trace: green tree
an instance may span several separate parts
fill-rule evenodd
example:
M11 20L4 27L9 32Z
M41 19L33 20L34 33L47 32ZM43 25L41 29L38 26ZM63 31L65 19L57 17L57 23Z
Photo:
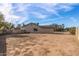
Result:
M10 30L10 29L14 28L13 24L7 22L6 21L4 25L5 27L5 28Z
M0 13L0 30L3 30L4 28L4 18L2 13Z
M71 34L75 34L76 30L76 27L71 27L69 30L69 31Z
M0 13L0 22L4 22L4 17L2 13Z
M4 17L0 12L0 33L1 33L5 30L7 29L10 30L15 27L14 26L14 25L10 23L6 22L5 23Z

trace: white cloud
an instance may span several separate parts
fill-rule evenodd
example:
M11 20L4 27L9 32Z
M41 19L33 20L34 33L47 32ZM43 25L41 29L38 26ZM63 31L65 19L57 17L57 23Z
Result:
M63 17L59 14L59 10L62 10L66 12L70 11L74 8L71 6L73 4L60 4L56 3L58 4L53 3L39 4L37 4L33 5L33 6L35 6L39 7L43 9L47 12L49 13L49 14L45 14L44 15L41 11L40 13L37 11L31 11L33 10L29 11L30 10L29 6L32 6L32 5L32 4L24 4L20 3L22 4L19 3L15 5L17 6L13 7L12 4L8 3L3 3L5 4L0 4L0 13L1 11L4 15L6 21L15 23L16 22L18 21L20 23L24 22L25 20L29 20L30 17L28 17L29 13L29 12L33 14L34 16L35 17L40 19L44 19L48 17L48 16L50 13L51 13L57 16L59 17L57 18L61 18ZM17 15L13 14L17 12L24 14L22 15L18 16L20 15ZM11 9L13 8L18 8L15 10ZM23 17L23 15L24 15L24 16ZM30 16L31 16L31 15L30 14ZM52 16L53 16L53 15L52 14ZM72 19L72 18L71 17L71 19ZM75 20L74 19L74 21L75 21Z
M17 18L15 19L21 18L21 17L13 15L10 16L13 18Z
M23 3L17 3L15 7L13 5L13 8L17 8L16 12L27 12L28 7L32 4L25 3L27 4Z
M48 16L38 12L32 12L30 13L34 15L34 17L41 19L43 19L47 17Z
M15 7L13 5L13 8L18 8L15 10L13 10L13 13L19 13L23 14L19 17L17 17L19 18L15 20L15 22L22 23L27 20L29 19L28 14L28 6L32 5L30 4L26 3L28 4L21 3L17 3Z
M10 22L14 21L16 19L21 17L19 16L14 15L11 13L13 13L12 9L12 5L9 3L3 3L5 4L0 4L0 12L4 15L5 19L5 21Z
M13 15L11 15L11 17L10 15L8 19L10 20L7 22L12 22L21 21L19 20L23 18L24 17Z
M11 4L10 4L4 3L6 4L0 4L0 11L4 16L7 21L9 17L9 16L11 12L10 13L11 8Z
M72 22L73 23L77 23L77 19L74 17L70 17L70 19Z
M60 4L59 3L58 8L55 9L61 10L67 12L72 10L73 9L72 4Z
M24 7L25 5L21 3L19 4L20 3L16 4L15 8L16 6L17 8L16 12L17 11L18 12L22 12L27 8Z
M77 26L78 26L78 22L76 18L74 17L70 17L70 19L72 23L72 25Z
M73 9L72 5L74 4L70 4L64 3L65 4L58 3L60 4L56 3L58 4L54 3L47 3L49 4L45 3L47 4L40 4L37 6L47 11L48 12L53 14L59 17L62 17L59 13L60 10L67 12L72 10Z
M55 9L56 5L59 5L57 4L40 4L39 7L44 9L48 12L58 16L60 16L57 10Z
M3 3L5 4L0 4L0 12L4 15L5 21L13 23L16 23L18 21L22 21L20 19L24 18L22 16L18 16L13 14L14 12L14 10L12 10L12 4L8 3Z

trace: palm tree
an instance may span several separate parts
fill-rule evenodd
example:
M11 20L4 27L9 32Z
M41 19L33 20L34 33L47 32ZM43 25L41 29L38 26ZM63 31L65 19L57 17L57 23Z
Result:
M6 22L5 22L4 27L5 25L5 28L10 30L15 27L14 26L14 25L10 23Z
M4 21L4 17L0 12L0 30L1 34L4 30L8 29L6 30L10 30L15 27L14 26L14 25L10 23Z

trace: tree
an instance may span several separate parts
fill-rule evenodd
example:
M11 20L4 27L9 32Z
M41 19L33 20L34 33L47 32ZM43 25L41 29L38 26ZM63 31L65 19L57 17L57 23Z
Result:
M18 23L17 28L21 28L21 24L19 24Z
M75 34L76 30L76 27L71 27L69 30L69 31L71 34Z
M7 30L12 30L10 29L14 28L14 25L10 23L6 22L5 23L4 17L0 12L0 31L1 33Z
M0 30L3 30L4 28L4 18L1 12L0 15Z
M59 24L59 29L57 30L61 31L64 31L64 24L60 25Z
M14 28L14 25L10 23L6 22L5 21L4 27L5 25L5 28L10 30L10 29Z
M50 26L53 26L55 32L56 30L57 32L58 26L58 24L53 24Z
M4 22L4 17L2 13L0 11L0 22Z

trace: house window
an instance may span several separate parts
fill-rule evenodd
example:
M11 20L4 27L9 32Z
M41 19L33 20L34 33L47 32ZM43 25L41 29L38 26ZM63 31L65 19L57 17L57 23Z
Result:
M33 29L35 33L36 32L39 30L36 28Z

